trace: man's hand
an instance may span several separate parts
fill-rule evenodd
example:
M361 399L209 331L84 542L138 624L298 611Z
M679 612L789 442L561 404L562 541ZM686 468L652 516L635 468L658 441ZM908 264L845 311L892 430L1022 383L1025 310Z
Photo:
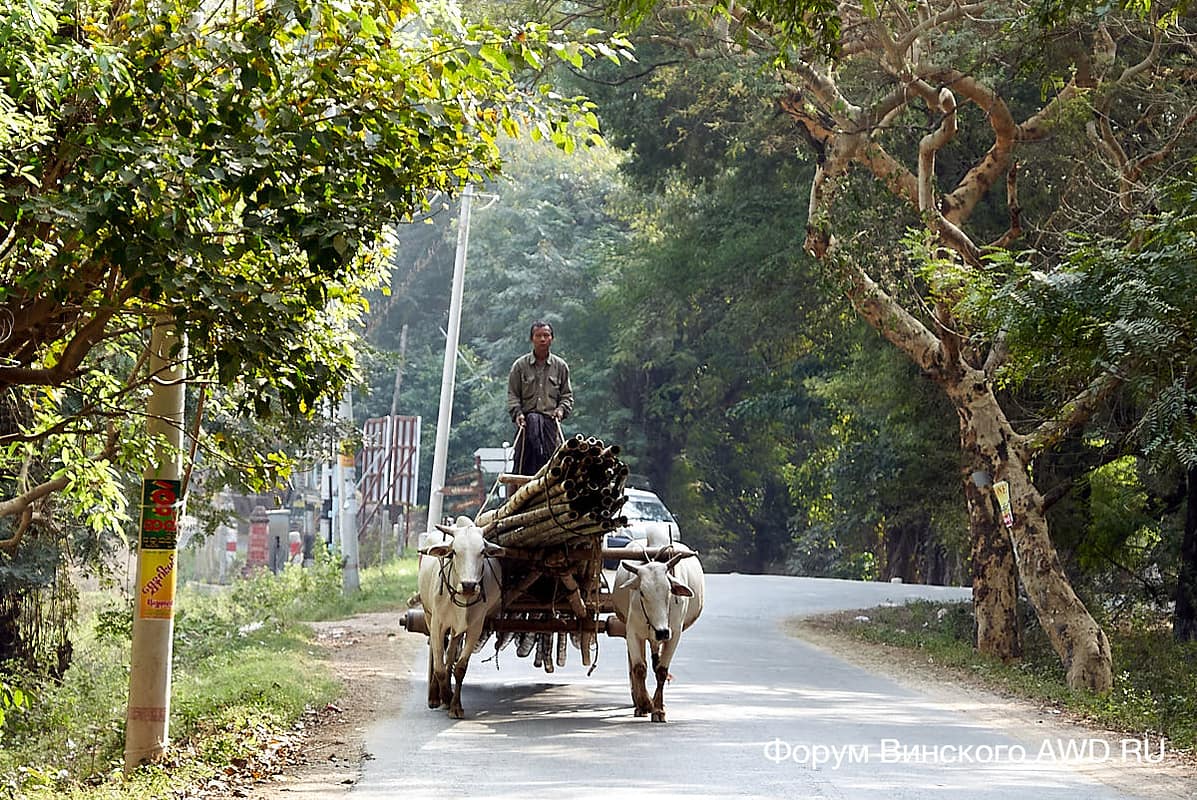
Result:
M558 421L562 420L564 416L563 408L557 407L552 413L553 418Z
M515 419L516 424L521 428L525 428L525 415L522 413L518 413Z

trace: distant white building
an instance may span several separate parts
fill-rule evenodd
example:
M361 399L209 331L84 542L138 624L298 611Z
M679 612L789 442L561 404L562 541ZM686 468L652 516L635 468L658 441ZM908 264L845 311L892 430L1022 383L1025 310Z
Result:
M503 447L487 447L479 448L474 451L475 463L478 464L484 475L493 476L506 472L511 472L514 455L514 448L504 443Z

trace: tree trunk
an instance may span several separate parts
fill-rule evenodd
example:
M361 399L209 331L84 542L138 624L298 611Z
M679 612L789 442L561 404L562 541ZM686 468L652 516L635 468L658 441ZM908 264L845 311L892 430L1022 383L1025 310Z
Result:
M921 582L927 585L949 585L949 572L947 560L947 550L929 535L924 538L924 545L920 560Z
M945 380L945 386L960 416L962 441L968 452L976 452L994 468L990 472L994 481L1008 481L1014 521L1010 536L1019 577L1040 623L1065 667L1068 686L1103 693L1112 688L1112 661L1108 639L1070 585L1049 535L1042 497L1032 483L1019 438L1013 431L989 385L979 374L966 371L958 380Z
M1017 605L1016 563L1009 536L996 517L988 486L981 489L970 476L966 476L964 485L970 521L973 602L976 627L976 644L979 652L1008 662L1022 656L1022 634Z
M1191 467L1187 474L1187 496L1184 534L1181 547L1175 603L1173 631L1175 640L1180 642L1197 641L1197 467Z
M885 562L881 574L881 579L887 582L897 577L906 583L916 583L913 561L917 544L917 527L908 524L886 526L883 536L883 543L885 554Z

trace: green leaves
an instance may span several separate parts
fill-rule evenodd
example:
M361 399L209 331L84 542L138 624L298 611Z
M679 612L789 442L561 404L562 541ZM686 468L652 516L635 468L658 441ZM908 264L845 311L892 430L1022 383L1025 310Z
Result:
M21 688L0 680L0 741L2 741L5 722L8 714L29 710L31 703L31 698Z
M747 3L717 0L707 7L695 6L690 12L696 16L731 17L732 8L749 23L742 30L753 24L765 22L776 31L780 57L784 62L788 53L798 49L809 49L820 55L832 56L839 52L841 25L837 4L829 0L759 0ZM658 4L658 0L616 0L608 4L619 19L625 19L634 26L644 23ZM874 13L875 6L867 2L864 7L867 14Z
M0 73L8 77L0 96L0 171L8 187L0 223L8 238L0 270L1 302L16 322L0 344L0 386L25 381L67 387L61 406L29 393L37 417L23 432L67 482L70 505L92 526L121 524L115 488L120 473L140 468L145 447L120 448L106 461L109 421L121 441L136 441L144 377L133 370L146 320L166 309L190 343L190 376L228 388L233 412L269 417L309 414L353 379L353 330L364 309L363 292L380 284L388 249L384 229L422 213L437 194L449 195L501 170L500 137L537 131L565 150L598 140L594 108L583 98L553 93L534 72L554 53L573 65L594 57L630 57L627 42L592 30L577 38L532 22L503 28L468 23L449 5L427 14L409 0L319 3L291 0L212 9L197 0L164 5L135 0L114 20L105 9L57 20L57 6L32 0L0 23ZM19 470L23 451L0 461L0 481Z
M1097 371L1112 370L1126 377L1137 408L1135 428L1147 456L1159 465L1176 462L1189 467L1197 464L1197 310L1197 275L1191 266L1197 258L1197 184L1190 178L1171 184L1161 213L1139 218L1123 237L1103 236L1078 237L1064 264L1048 270L1033 253L1005 261L1006 282L988 298L984 320L990 331L1005 330L1012 358L1005 377L1015 385L1031 378L1071 384Z

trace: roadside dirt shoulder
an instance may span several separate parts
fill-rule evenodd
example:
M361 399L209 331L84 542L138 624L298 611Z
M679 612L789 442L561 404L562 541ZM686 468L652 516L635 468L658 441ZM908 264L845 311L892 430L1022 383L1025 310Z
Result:
M356 615L348 619L314 624L318 644L327 650L335 674L344 687L341 696L328 706L315 712L305 721L290 755L275 774L235 795L260 800L294 800L298 798L333 798L347 796L359 775L362 761L371 757L364 747L366 731L378 715L396 707L402 702L409 688L408 673L414 659L426 641L424 637L411 635L399 627L399 611Z
M1088 721L1059 708L996 692L963 672L927 661L927 657L903 648L864 642L855 638L833 633L804 618L793 618L782 624L786 632L840 659L886 677L968 717L971 721L1003 731L1016 740L1029 743L1028 752L1033 757L1043 741L1103 740L1109 743L1111 756L1107 759L1086 759L1075 765L1077 770L1129 796L1154 800L1197 800L1197 761L1192 754L1165 749L1165 756L1160 763L1120 757L1122 740L1143 736L1094 727ZM1149 744L1158 756L1160 739L1152 734Z

